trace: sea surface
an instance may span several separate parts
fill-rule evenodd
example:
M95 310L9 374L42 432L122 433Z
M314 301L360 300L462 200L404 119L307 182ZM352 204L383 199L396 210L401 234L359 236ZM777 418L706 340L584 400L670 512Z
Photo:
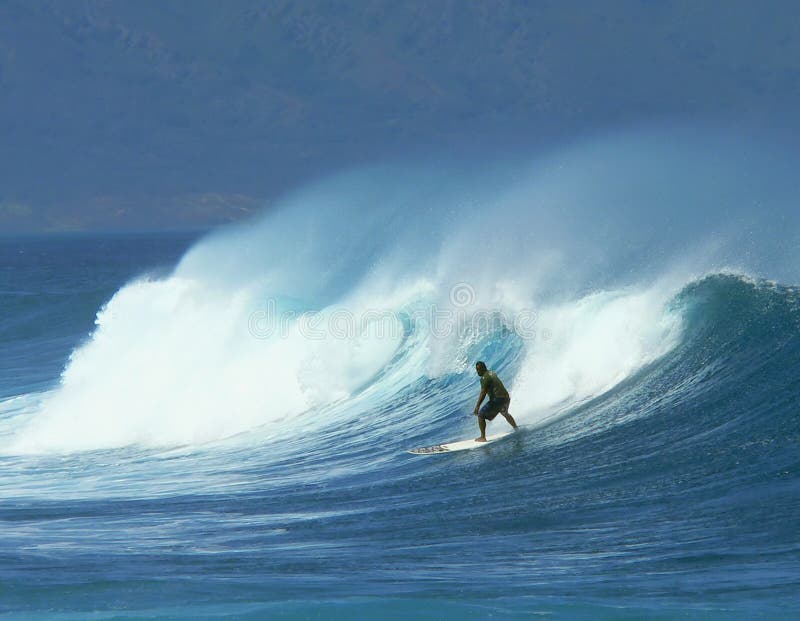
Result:
M794 619L800 613L800 288L743 270L707 269L664 276L586 277L563 291L550 279L526 288L523 269L502 271L503 250L487 274L450 247L393 220L348 217L333 200L322 225L309 217L308 195L260 220L210 234L70 235L0 238L0 618L6 619ZM479 390L474 361L485 360L509 386L520 432L486 447L453 454L411 455L408 449L475 436L478 428L471 412ZM507 427L500 417L490 424L490 434Z

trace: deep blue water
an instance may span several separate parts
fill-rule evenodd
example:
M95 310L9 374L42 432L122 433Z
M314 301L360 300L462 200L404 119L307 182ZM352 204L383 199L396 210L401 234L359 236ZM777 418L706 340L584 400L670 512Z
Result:
M117 307L107 328L110 348L80 363L114 386L95 387L91 376L76 373L69 381L80 408L51 434L47 396L59 391L60 372L92 338L97 311L128 283L137 279L146 298L169 274L193 237L158 235L0 239L0 618L105 619L373 619L549 618L586 619L789 619L800 617L800 289L730 273L708 274L685 282L665 301L664 312L681 320L673 343L657 356L632 366L609 388L563 402L539 420L517 405L522 431L499 443L469 452L421 457L407 454L408 448L471 436L475 426L469 413L478 391L471 361L481 356L514 386L526 372L528 343L506 332L484 335L467 343L462 368L416 373L419 330L407 324L394 350L343 396L335 391L264 421L244 419L249 392L218 420L211 414L181 412L181 432L205 420L200 442L185 441L171 426L155 397L148 407L127 405L156 385L141 380L151 366L170 384L213 401L220 393L204 375L191 376L181 350L165 357L159 348L192 318L170 306L171 322L154 339L130 309L143 308L139 298ZM15 442L34 419L41 419L35 450L17 451ZM118 418L149 407L159 415L143 423L152 436ZM103 373L120 358L138 361L121 378ZM119 409L100 407L87 424L86 409L117 397ZM262 381L279 382L288 402L286 382L272 366ZM217 328L198 322L193 333L199 343ZM112 326L137 325L129 342ZM224 353L208 364L224 376ZM208 302L188 293L192 309ZM245 356L223 339L230 356ZM244 423L216 432L238 416ZM228 379L232 393L247 389ZM113 431L92 433L107 422ZM546 325L558 337L559 323Z

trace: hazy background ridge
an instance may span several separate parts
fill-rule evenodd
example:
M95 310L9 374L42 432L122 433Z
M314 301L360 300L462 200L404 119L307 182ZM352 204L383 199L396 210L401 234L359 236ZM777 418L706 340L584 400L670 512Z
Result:
M787 124L800 103L800 19L794 2L549 2L304 2L161 2L0 0L0 232L103 229L120 230L206 227L243 218L296 184L349 164L434 150L453 153L511 143L526 147L553 135L561 136L609 126L667 120L713 119L748 125Z

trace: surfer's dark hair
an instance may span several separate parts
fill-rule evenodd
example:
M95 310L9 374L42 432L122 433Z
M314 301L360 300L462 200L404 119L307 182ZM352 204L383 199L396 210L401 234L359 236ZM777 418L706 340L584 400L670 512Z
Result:
M477 361L475 366L478 368L486 369L487 368L485 363L482 361Z

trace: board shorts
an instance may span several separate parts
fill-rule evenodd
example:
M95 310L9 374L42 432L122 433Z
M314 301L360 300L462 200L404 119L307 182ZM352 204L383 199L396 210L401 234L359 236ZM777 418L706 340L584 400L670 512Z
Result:
M510 402L509 396L504 398L500 398L492 399L481 408L478 415L481 418L491 421L496 417L498 413L506 409Z

